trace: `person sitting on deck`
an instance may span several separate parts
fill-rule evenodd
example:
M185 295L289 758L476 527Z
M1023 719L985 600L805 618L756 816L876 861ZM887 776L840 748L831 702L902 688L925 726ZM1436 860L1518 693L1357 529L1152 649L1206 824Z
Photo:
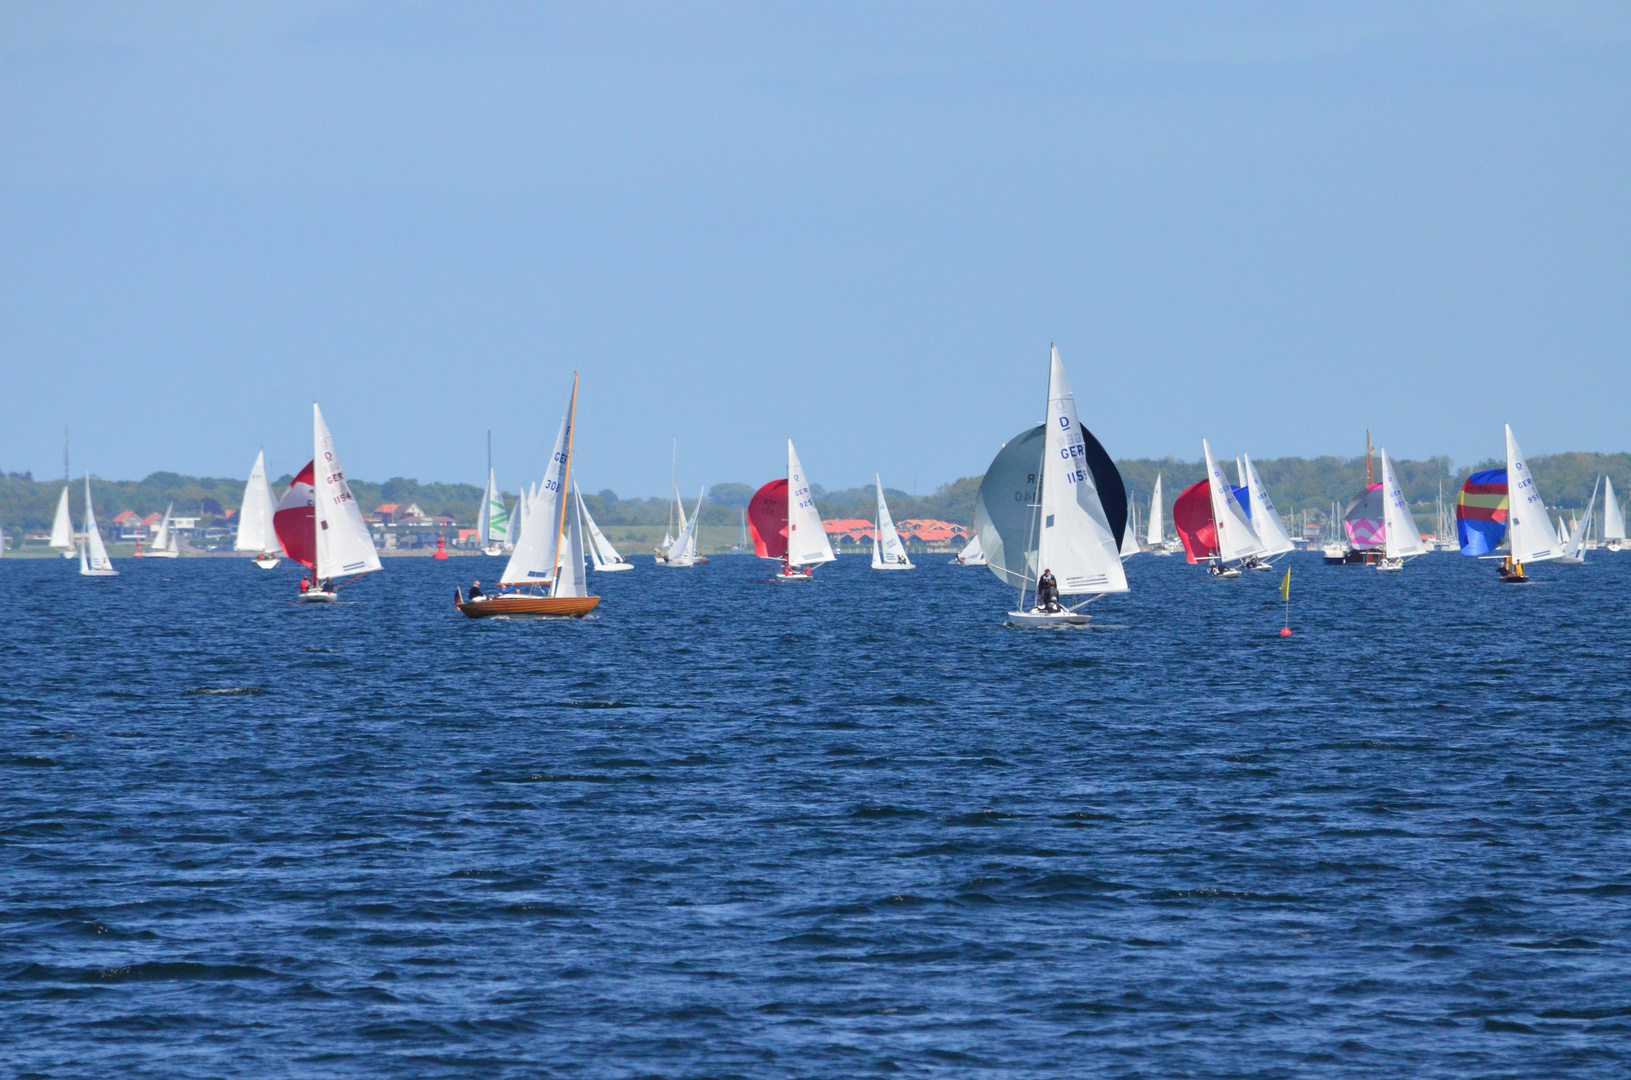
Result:
M1045 569L1039 579L1037 586L1037 606L1048 612L1054 612L1059 610L1058 598L1059 594L1057 582L1049 569Z
M473 582L473 584L470 592L469 599L473 601L486 596L481 588L479 580Z

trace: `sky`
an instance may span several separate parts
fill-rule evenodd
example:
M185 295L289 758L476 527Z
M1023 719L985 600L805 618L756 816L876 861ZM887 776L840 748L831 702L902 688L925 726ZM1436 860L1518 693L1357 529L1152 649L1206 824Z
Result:
M667 491L674 438L681 487L781 476L790 436L813 480L832 490L873 481L916 493L983 471L1000 444L1043 416L1050 342L1059 345L1083 421L1114 456L1198 458L1203 436L1224 456L1362 454L1365 428L1396 457L1498 458L1508 421L1527 453L1626 450L1631 354L1631 6L1620 4L435 4L0 4L0 470L60 476L62 430L71 427L75 475L245 475L263 445L275 476L311 457L310 402L319 401L350 476L482 482L489 427L500 484L541 477L574 370L581 373L574 470L586 489L647 496Z

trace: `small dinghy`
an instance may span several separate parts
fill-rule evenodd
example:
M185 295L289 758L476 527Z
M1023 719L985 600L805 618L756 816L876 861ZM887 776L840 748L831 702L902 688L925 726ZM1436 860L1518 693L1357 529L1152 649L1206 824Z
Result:
M989 568L1001 581L1018 590L1018 603L1005 617L1009 625L1028 628L1080 626L1092 618L1061 603L1062 596L1087 595L1080 607L1106 593L1128 591L1120 550L1128 519L1125 487L1116 466L1095 437L1080 424L1074 397L1056 348L1052 348L1045 423L1022 432L1005 444L986 471L976 496L976 527ZM1027 607L1027 592L1034 598Z
M761 558L781 560L781 568L774 580L784 582L809 581L812 567L835 559L809 485L793 444L789 438L787 476L764 484L750 500L747 515L756 555Z
M119 572L112 566L97 524L92 503L89 474L87 472L85 480L84 542L78 547L79 571L80 576L97 577L119 576Z
M1420 535L1396 474L1384 448L1380 452L1382 469L1383 511L1383 549L1381 561L1373 564L1379 572L1401 572L1407 560L1426 553L1427 549Z
M239 513L238 527L233 550L257 552L253 563L263 569L273 569L279 564L279 552L273 527L273 516L276 510L271 494L265 470L264 451L258 453L247 482Z
M297 601L303 603L331 603L338 600L336 578L348 576L351 580L383 569L358 505L348 486L333 438L315 401L313 405L314 457L295 478L273 514L273 528L287 556L313 570L310 580L303 578Z
M872 550L872 570L907 570L914 569L894 524L886 502L880 475L875 474L877 505Z
M620 555L594 522L575 481L573 487L576 498L577 510L588 538L587 546L593 569L598 572L611 572L632 570L634 566Z

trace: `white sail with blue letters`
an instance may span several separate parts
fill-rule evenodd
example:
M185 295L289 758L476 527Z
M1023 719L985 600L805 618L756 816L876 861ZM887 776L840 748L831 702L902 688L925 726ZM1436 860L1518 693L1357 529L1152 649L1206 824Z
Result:
M313 468L316 539L315 575L319 581L344 576L359 575L381 570L381 564L359 506L350 490L330 432L315 401L314 403L314 461Z
M1052 349L1037 548L1039 570L1052 570L1061 595L1127 591L1128 586L1115 537L1101 502L1088 461L1074 397L1056 347Z

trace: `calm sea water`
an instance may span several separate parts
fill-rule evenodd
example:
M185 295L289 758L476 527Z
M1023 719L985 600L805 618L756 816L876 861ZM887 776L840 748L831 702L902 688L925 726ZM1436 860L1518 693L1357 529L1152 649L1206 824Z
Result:
M1293 556L1292 638L1282 640L1277 574L1215 583L1177 557L1131 562L1132 593L1093 605L1094 629L1037 633L1000 626L1011 597L988 573L927 557L918 572L886 575L849 556L807 585L773 585L759 560L724 557L701 569L592 576L604 599L597 618L576 623L468 622L450 606L454 585L497 574L497 560L395 560L333 609L290 605L297 573L213 559L121 564L118 580L81 580L67 561L0 561L0 1073L23 1076L1257 1076L1622 1077L1631 1072L1630 554L1593 553L1585 567L1538 566L1528 589L1496 584L1491 564L1434 554L1394 577Z

